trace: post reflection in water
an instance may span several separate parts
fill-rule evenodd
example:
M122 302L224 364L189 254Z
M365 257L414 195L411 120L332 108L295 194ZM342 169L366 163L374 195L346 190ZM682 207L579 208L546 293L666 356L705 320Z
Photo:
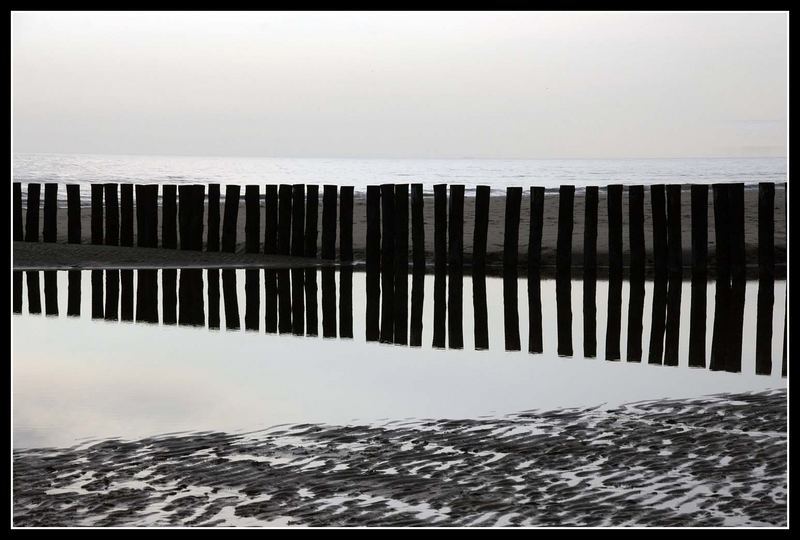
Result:
M319 331L317 294L318 294L317 274L316 269L311 268L304 271L306 317L306 335L311 336L317 336Z
M345 337L335 323L347 318L353 326L352 269L345 272L332 268L302 270L302 282L296 283L304 298L293 298L291 270L222 269L222 285L226 330L240 330L237 272L242 272L246 330L259 332L261 301L260 279L263 270L265 283L265 333L294 333L293 315L302 310L304 315L314 313L321 293L323 338ZM174 324L169 314L177 312L178 325L205 327L206 322L204 286L208 284L208 328L220 328L220 269L184 269L177 272L177 294L170 294L174 274L170 271L142 270L135 271L135 307L132 301L134 273L124 270L90 270L91 312L84 315L95 319L122 320L135 309L136 322ZM697 301L685 315L693 327L712 316L717 329L709 369L741 372L743 355L748 358L747 371L763 375L772 375L773 351L780 355L779 332L771 332L768 339L764 328L775 317L774 282L758 284L765 290L752 290L750 310L758 319L757 328L734 327L745 310L745 293L739 290L737 300L733 299L733 285L702 283L694 275L691 281L693 295L716 289L717 295L713 310L701 315L696 312ZM520 313L517 299L518 279L513 272L507 272L499 279L478 271L471 276L475 311L474 322L475 350L489 349L491 328L500 333L500 316L504 316L503 329L506 351L521 350L519 334ZM38 282L44 278L45 313L60 317L58 289L60 284L67 303L66 317L81 316L82 271L43 271L41 279L38 272L27 271L27 310L24 305L21 271L14 274L14 313L42 313ZM563 272L555 278L527 284L529 291L535 288L544 294L543 305L555 307L556 350L541 351L573 357L572 328L572 279ZM688 359L680 360L676 343L680 341L681 291L684 282L675 276L668 280L649 282L654 295L666 298L668 318L678 318L664 324L675 332L668 332L667 347L675 347L670 354L648 351L651 358L664 357L663 365L687 365L694 368L705 366L707 360L694 349ZM412 323L410 340L420 346L423 340L422 321L425 274L417 273L407 277L412 283L411 313L421 324ZM640 362L643 348L641 325L633 325L634 337L628 336L628 362ZM646 281L631 285L631 311L638 312L643 304ZM499 294L502 285L504 302L501 315L500 306L487 303L487 298ZM530 317L541 318L542 306L531 303ZM307 284L318 281L317 272L321 274L321 290ZM740 332L743 339L729 339L727 333ZM641 272L632 270L631 281L640 280ZM342 302L337 304L337 277ZM162 302L158 305L159 285L163 289ZM663 327L654 329L654 333L665 332ZM658 338L649 340L658 348ZM302 335L315 336L310 329ZM692 327L689 332L705 334ZM444 303L433 308L446 309ZM369 300L361 295L359 303ZM746 291L746 282L738 286ZM302 321L312 319L300 315Z
M291 303L292 333L295 335L304 335L305 327L304 313L305 309L304 304L304 269L291 269ZM323 333L325 326L325 320L323 315ZM324 277L323 279L323 289L324 287Z
M343 267L339 273L339 286L340 290L339 297L339 338L353 338L353 301L352 297L353 279L353 269L349 267ZM313 301L315 321L316 321L316 270L307 270L306 279L309 279L309 273L313 275L314 285L313 294L311 298ZM307 294L307 302L311 301Z
M22 303L23 299L22 284L22 271L13 271L12 278L12 313L22 313Z
M177 305L177 269L164 269L161 271L162 275L162 320L164 325L173 325L177 323L177 315L176 311Z

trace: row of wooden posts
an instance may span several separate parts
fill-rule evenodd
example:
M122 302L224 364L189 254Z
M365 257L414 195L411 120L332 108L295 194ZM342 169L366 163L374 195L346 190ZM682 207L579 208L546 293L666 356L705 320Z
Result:
M260 224L261 191L258 185L245 185L245 251L272 254L317 257L319 185L266 185L263 194L266 217L262 243ZM207 198L204 185L162 186L161 248L203 250L204 210L208 208L205 250L235 252L241 186L227 185L220 243L220 185L209 184ZM409 194L413 265L425 265L425 227L423 213L423 188L421 184L385 184L368 186L366 196L366 264L399 267L408 266ZM141 247L158 247L158 185L110 184L91 184L91 244L132 246L134 242L134 207L136 214L136 244ZM733 277L745 271L744 217L744 183L712 185L715 225L716 269ZM656 273L681 273L683 266L681 236L681 185L652 185L651 190L654 268ZM434 266L463 267L464 185L449 185L434 185ZM339 230L339 260L353 260L353 187L323 185L321 259L336 259L337 201ZM706 273L707 263L709 185L691 185L691 266L693 275ZM774 275L774 183L760 183L759 188L759 275ZM629 214L630 266L632 274L645 271L644 186L629 186ZM574 186L560 186L556 264L558 273L571 271ZM622 185L608 185L607 190L610 275L623 272ZM508 187L505 199L506 210L503 267L517 267L522 187ZM479 270L485 267L490 197L490 186L476 187L472 266ZM596 268L598 187L586 187L583 268ZM540 266L544 187L530 187L531 215L528 245L528 267ZM43 241L57 241L57 184L44 184ZM40 183L28 185L25 241L39 241ZM68 243L81 243L80 195L78 185L67 185ZM14 240L23 241L21 183L14 183Z
M133 270L91 270L91 318L98 319L186 325L220 328L220 308L224 307L225 329L233 330L241 328L235 269L221 270L223 306L220 302L220 269L161 270L160 285L156 270L139 270L135 293ZM269 270L244 269L245 314L243 323L246 330L319 336L317 268ZM742 372L745 294L736 294L727 299L717 291L712 311L706 309L708 281L691 281L691 309L689 313L689 367ZM681 327L681 280L663 288L654 282L649 340L643 334L644 287L630 279L626 361L677 366ZM380 341L415 347L422 346L424 274L414 274L411 283L411 318L408 314L408 275L404 273L390 288L379 292L383 296L393 294L394 302L377 309L378 299L367 298L366 341ZM540 281L528 281L528 352L544 353L542 315L554 299L556 306L557 349L559 356L573 356L571 289L558 278L555 298L542 303ZM345 266L338 270L328 266L321 269L322 337L353 338L353 268ZM773 282L759 281L758 289L755 373L769 375L773 369ZM434 289L433 326L443 332L445 318L450 318L446 345L452 349L464 348L462 298L455 296L445 301ZM583 357L597 357L596 283L589 275L583 281ZM486 275L473 272L474 342L476 350L489 349ZM605 360L620 360L621 326L619 318L622 298L612 299L614 282L609 280L609 292ZM515 288L512 295L503 294L505 351L521 351L518 300ZM80 317L82 280L80 271L68 271L66 315ZM45 315L59 315L56 271L43 271ZM28 313L42 313L39 271L27 271ZM14 271L12 312L22 313L23 272ZM711 357L707 367L706 321L713 314ZM786 376L786 329L784 325L781 373ZM444 335L434 332L432 346L445 348ZM518 278L504 275L504 289ZM649 341L648 354L642 355L643 343ZM338 307L335 272L339 274ZM401 281L407 284L402 290L397 286ZM263 302L264 320L259 320ZM203 290L207 289L207 309Z

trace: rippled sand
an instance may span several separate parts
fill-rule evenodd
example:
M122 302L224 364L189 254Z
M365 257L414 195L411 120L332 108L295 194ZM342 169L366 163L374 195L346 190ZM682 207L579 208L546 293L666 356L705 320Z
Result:
M712 396L700 399L641 402L610 409L595 408L534 411L504 417L463 420L411 420L364 426L286 425L251 434L201 433L169 435L133 441L109 440L63 449L17 450L14 454L14 526L468 526L785 526L787 522L787 459L786 390L767 392Z

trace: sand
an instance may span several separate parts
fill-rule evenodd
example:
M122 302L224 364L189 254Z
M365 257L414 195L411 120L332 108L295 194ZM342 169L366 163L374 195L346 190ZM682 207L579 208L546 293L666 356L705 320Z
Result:
M784 389L761 392L633 403L613 408L565 409L468 420L406 420L377 425L286 425L247 435L207 432L176 434L129 441L115 439L87 442L72 448L15 450L13 457L13 525L18 526L658 526L787 526L787 394Z
M548 191L545 197L542 240L542 265L555 265L558 212L558 191ZM505 211L505 197L493 195L490 204L487 257L490 262L498 263L502 259ZM758 265L758 189L745 189L745 225L746 261L748 265ZM775 232L776 266L786 265L786 240L785 184L778 184L775 193ZM354 204L354 257L363 260L366 235L366 208L364 195L356 192ZM574 213L575 218L572 238L573 266L581 267L583 258L583 220L585 205L582 191L576 191ZM600 267L608 265L608 216L605 190L600 188L599 195L597 253ZM682 188L682 242L684 267L690 266L691 246L691 214L689 185ZM464 211L464 247L466 264L471 261L472 242L474 227L474 192L467 192ZM521 265L527 262L527 248L530 220L530 204L529 191L524 191L522 203L519 250ZM425 227L425 246L429 264L432 263L433 245L433 195L426 195L424 199ZM652 264L652 226L650 192L645 188L645 239L648 266ZM713 198L709 192L708 229L709 264L713 266L715 252ZM629 263L628 197L626 188L623 198L623 249L625 266ZM244 226L245 218L244 198L242 197L238 214L237 253L243 253L245 236ZM58 242L67 243L67 208L58 208ZM82 208L82 235L85 243L90 239L90 208ZM265 218L262 205L261 223L262 249ZM318 222L321 228L321 193ZM318 247L322 233L318 232ZM159 214L159 231L162 218ZM411 244L409 233L409 249Z

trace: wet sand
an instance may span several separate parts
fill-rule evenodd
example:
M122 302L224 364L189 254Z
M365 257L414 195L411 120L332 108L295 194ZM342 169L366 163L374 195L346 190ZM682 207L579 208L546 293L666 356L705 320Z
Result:
M544 206L541 261L543 265L555 265L558 215L558 191L546 191ZM502 260L505 212L505 196L491 194L487 248L487 260L491 263L498 263ZM746 263L752 266L758 264L758 190L745 188L745 229ZM786 235L785 184L777 184L775 192L775 230L776 266L786 266ZM574 224L572 239L572 264L578 267L582 265L585 203L583 191L575 191ZM366 238L366 206L364 193L356 193L354 201L354 222L353 226L354 256L363 260ZM597 252L597 264L602 267L608 265L608 215L605 189L599 189ZM689 186L683 186L681 195L683 264L687 268L691 262L691 196ZM464 237L465 263L470 264L473 241L475 200L473 191L466 191L464 210ZM527 247L530 222L530 191L525 189L522 197L519 242L520 264L527 263ZM425 234L425 245L429 263L432 262L433 248L434 207L432 193L424 196ZM645 236L647 264L653 264L653 245L650 191L646 187L644 200ZM713 266L715 249L713 198L709 187L708 228L708 247L709 265ZM625 266L629 263L628 193L626 187L623 194L623 257ZM245 253L245 214L244 197L241 197L238 214L237 253ZM67 243L67 208L58 208L58 242ZM82 241L89 243L91 229L90 208L82 207ZM265 220L263 201L260 222L262 250ZM318 227L322 225L321 188ZM162 221L159 208L159 239ZM204 215L204 227L207 227L207 210ZM317 246L321 241L321 229L319 229ZM25 210L23 202L23 224L25 219ZM224 210L224 201L221 205L221 215ZM208 231L204 230L204 242Z
M131 441L115 440L87 442L72 448L15 450L13 460L14 526L637 526L785 526L787 522L787 391L774 389L766 392L720 395L694 399L640 402L609 409L593 408L527 412L509 416L466 420L406 420L377 425L286 425L255 433L236 434L207 432L173 434Z

